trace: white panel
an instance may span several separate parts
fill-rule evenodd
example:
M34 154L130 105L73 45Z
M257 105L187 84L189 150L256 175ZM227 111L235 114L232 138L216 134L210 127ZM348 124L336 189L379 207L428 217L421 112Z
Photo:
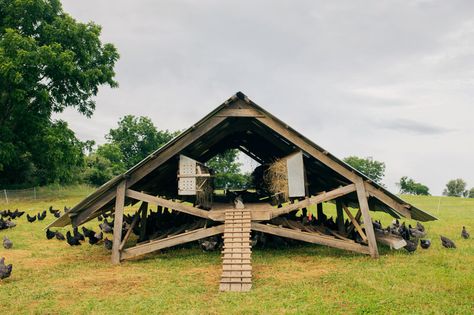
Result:
M178 195L196 195L196 177L193 176L196 175L196 167L197 161L183 155L180 155L179 164L179 175L190 175L194 177L179 177L178 184Z
M289 197L301 197L305 196L305 176L304 169L303 156L302 152L298 152L287 157L288 186L289 190Z

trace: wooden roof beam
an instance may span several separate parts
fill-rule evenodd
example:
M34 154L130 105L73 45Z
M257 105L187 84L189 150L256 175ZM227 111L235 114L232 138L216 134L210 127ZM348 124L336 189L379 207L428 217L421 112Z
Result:
M209 219L209 212L192 206L181 203L175 202L161 198L153 196L136 191L127 188L126 196L135 199L143 201L152 204L160 206L185 213L206 219Z

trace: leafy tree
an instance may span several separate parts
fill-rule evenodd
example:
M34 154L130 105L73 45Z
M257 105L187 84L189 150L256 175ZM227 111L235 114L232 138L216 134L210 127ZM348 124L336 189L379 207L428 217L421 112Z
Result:
M78 22L62 10L60 0L0 0L0 183L17 183L39 181L63 181L72 172L66 171L68 165L75 167L77 163L76 159L68 160L69 155L59 156L57 151L47 141L55 141L61 137L55 132L67 128L64 124L51 121L51 114L61 112L68 107L73 107L86 116L91 116L96 106L92 98L96 95L100 85L107 84L112 87L118 86L113 79L114 73L113 69L119 55L112 44L102 44L99 38L101 27L91 22L86 24ZM71 140L71 135L68 131L67 138ZM35 179L35 174L41 177Z
M420 183L416 182L412 179L407 177L408 176L403 176L398 184L400 188L400 193L404 194L423 195L430 195L428 187Z
M132 115L127 115L118 122L118 127L110 130L108 135L106 137L110 142L119 148L123 156L123 162L126 168L130 168L142 160L154 151L169 141L180 132L171 132L167 130L157 130L150 118L142 116L140 117L136 117Z
M474 198L474 187L472 188L468 191L468 193L467 197L470 198Z
M98 147L97 151L90 154L86 159L87 166L84 177L86 181L94 185L101 185L103 184L112 178L126 171L123 155L118 146L114 144L107 143Z
M343 159L343 161L362 173L374 181L380 183L385 174L385 163L375 160L371 158L362 158L355 156L350 156Z
M459 179L454 179L449 181L446 185L446 187L444 191L443 190L443 195L460 197L464 195L466 191L466 186L467 186L466 182L462 179L458 178Z
M240 168L242 164L236 161L238 156L238 149L231 149L217 155L209 160L206 164L209 167L217 174L214 180L214 184L216 188L225 189L231 188L238 189L246 188L250 181L250 174L242 174Z

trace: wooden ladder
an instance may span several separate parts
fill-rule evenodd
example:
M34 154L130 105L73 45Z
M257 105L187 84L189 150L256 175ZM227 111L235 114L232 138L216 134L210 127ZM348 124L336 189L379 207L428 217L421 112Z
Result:
M251 213L249 209L232 209L225 212L224 232L223 263L223 270L220 285L220 291L250 291L252 284L252 278L251 273L252 269L251 260L251 245L250 240L251 218Z

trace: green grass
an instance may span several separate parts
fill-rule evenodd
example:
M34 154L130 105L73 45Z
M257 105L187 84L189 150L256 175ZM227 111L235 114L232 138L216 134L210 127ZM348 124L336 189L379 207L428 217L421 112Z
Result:
M7 261L14 264L12 277L0 282L0 314L48 313L77 314L91 313L100 314L144 313L231 314L283 314L357 314L368 313L391 314L472 314L474 310L474 239L464 241L460 237L461 226L465 225L474 233L474 199L404 196L406 200L440 217L439 221L427 223L428 235L434 243L429 250L419 250L412 255L403 251L391 251L380 245L381 259L374 260L368 257L322 246L310 245L278 250L253 250L253 290L248 293L219 293L220 253L205 253L195 247L169 250L163 253L150 254L141 259L125 262L118 266L110 265L110 253L102 247L84 244L78 248L71 248L64 242L46 240L43 228L54 219L48 215L44 222L29 224L23 216L15 229L0 231L0 239L6 234L14 241L13 250L0 249L0 256L5 256ZM52 205L56 208L73 205L92 190L87 187L74 187L62 190L59 199L47 199L34 202L12 202L7 207L25 209L33 214ZM458 248L454 250L443 249L438 238L441 233L457 242ZM376 212L374 218L381 218L384 224L389 224L390 217ZM97 229L97 220L87 225ZM0 209L7 208L6 204L0 204Z

